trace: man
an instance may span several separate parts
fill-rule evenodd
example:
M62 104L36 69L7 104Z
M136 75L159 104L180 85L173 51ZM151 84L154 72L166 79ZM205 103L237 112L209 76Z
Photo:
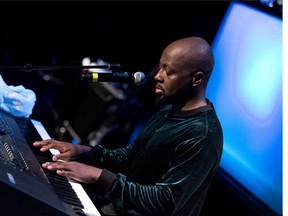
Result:
M44 163L42 167L55 171L60 175L65 176L75 181L86 184L92 184L103 192L103 196L111 203L102 209L108 216L108 210L114 209L115 215L177 215L184 216L200 214L202 205L213 177L219 165L223 146L223 138L222 129L212 104L206 97L206 87L214 66L214 58L210 45L200 37L188 37L171 42L164 50L161 57L159 70L155 76L156 86L155 93L168 105L163 105L156 114L152 116L133 144L114 150L108 150L99 145L95 147L80 145L72 145L68 143L51 140L39 141L35 142L33 146L40 147L41 152L53 148L58 149L61 153L53 157L53 162ZM86 158L93 162L93 166L71 160L84 159ZM56 160L69 160L69 162L61 162Z

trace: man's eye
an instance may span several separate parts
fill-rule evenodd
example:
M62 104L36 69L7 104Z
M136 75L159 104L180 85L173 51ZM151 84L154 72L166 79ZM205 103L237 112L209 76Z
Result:
M165 71L168 76L173 74L174 72L171 70L165 70Z

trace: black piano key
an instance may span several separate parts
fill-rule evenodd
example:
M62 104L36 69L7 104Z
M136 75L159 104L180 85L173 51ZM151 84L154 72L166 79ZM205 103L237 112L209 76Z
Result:
M60 197L66 202L69 203L71 203L78 206L83 208L83 205L82 205L80 200L79 199L76 195L71 185L69 184L67 184L65 177L57 176L54 175L53 172L49 171L46 171L47 175L48 178L55 191L58 195Z

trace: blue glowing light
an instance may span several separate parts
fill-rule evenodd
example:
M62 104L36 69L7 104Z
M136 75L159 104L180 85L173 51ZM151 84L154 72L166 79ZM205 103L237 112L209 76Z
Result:
M279 214L282 212L282 20L259 10L242 3L232 2L214 40L213 45L215 56L215 67L208 88L208 97L213 101L223 127L224 137L224 150L220 166L253 194Z

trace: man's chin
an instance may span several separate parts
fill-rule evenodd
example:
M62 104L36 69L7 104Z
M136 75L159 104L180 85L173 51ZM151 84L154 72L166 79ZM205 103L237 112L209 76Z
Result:
M162 105L163 104L167 102L166 97L162 94L156 94L156 106Z

